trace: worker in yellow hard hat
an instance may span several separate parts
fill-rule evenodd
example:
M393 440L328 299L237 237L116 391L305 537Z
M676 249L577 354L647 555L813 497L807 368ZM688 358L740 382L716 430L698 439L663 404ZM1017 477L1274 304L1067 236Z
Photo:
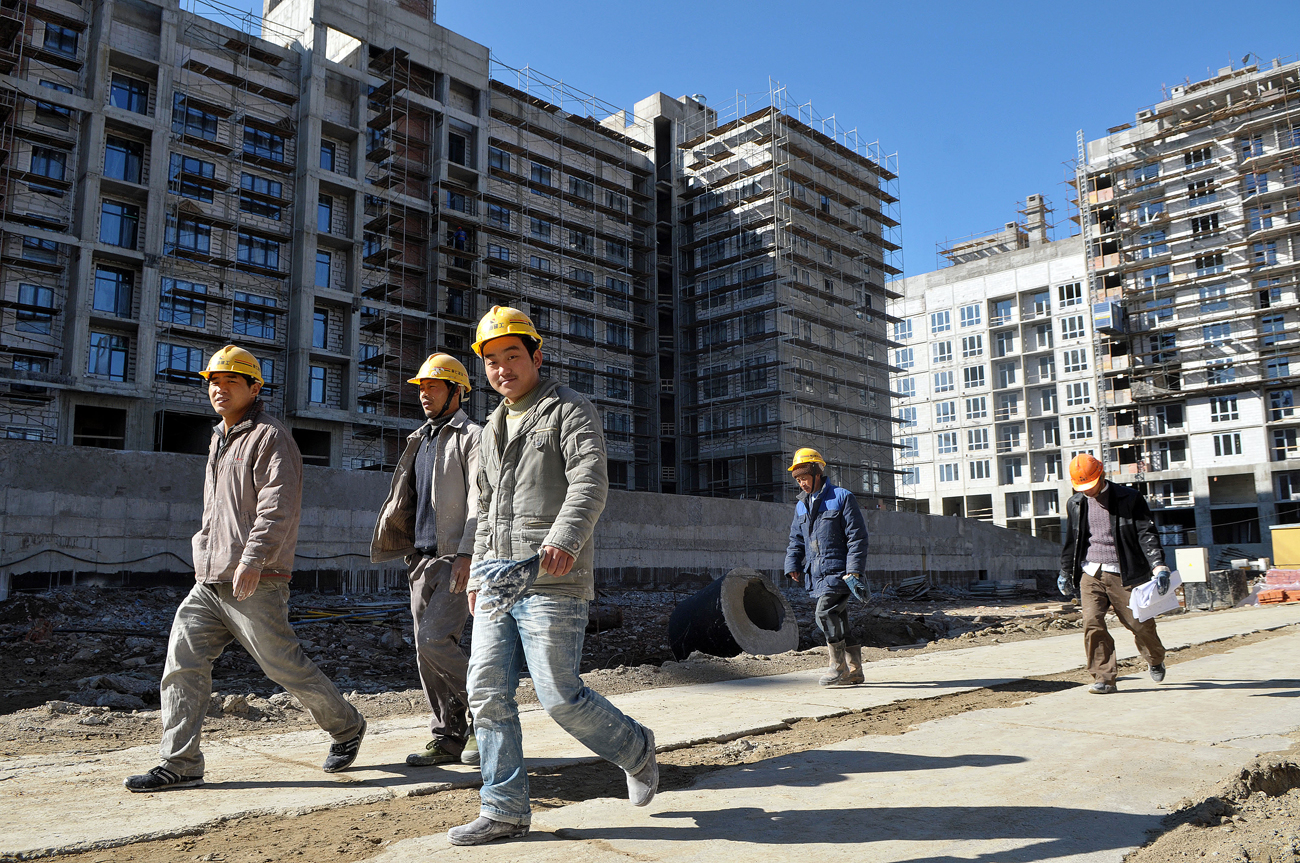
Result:
M851 594L865 602L869 600L869 592L861 577L865 570L868 537L867 524L854 495L825 477L826 461L817 450L805 447L797 450L788 469L800 488L790 531L784 570L795 581L803 580L805 588L816 601L815 622L826 637L829 655L828 672L818 680L821 686L853 685L864 682L860 644L852 633L848 612L848 601Z
M131 792L144 793L203 785L205 762L201 747L201 731L205 708L212 693L212 666L226 645L237 639L265 672L308 710L313 718L332 739L322 770L340 772L354 763L367 728L364 718L303 650L288 617L289 586L300 520L303 476L302 457L289 429L263 409L258 395L264 383L260 362L245 349L229 344L215 353L201 375L207 380L211 404L223 421L214 428L208 456L201 525L192 540L195 584L176 609L161 682L161 763L147 772L125 778L124 785Z
M625 770L630 801L637 806L648 804L658 788L654 733L583 684L579 671L589 603L594 597L594 532L608 494L606 447L599 414L589 400L555 378L541 379L541 338L528 316L518 309L496 305L480 321L473 347L482 359L488 382L503 399L485 423L478 480L479 521L469 588L474 619L467 691L483 756L480 816L447 832L454 845L475 845L527 835L531 817L523 743L515 693L524 656L539 700L554 721L590 749Z
M1151 678L1159 684L1165 677L1165 649L1158 634L1153 616L1142 621L1133 609L1133 589L1150 582L1151 599L1165 596L1175 586L1147 500L1139 490L1107 482L1104 464L1090 453L1080 453L1071 460L1068 470L1075 493L1067 502L1067 525L1057 587L1064 596L1080 595L1087 669L1094 678L1090 694L1116 693L1118 669L1114 640L1107 629L1106 614L1111 611L1134 636L1136 647L1148 664Z
M471 389L468 371L458 359L444 352L429 355L409 383L418 385L426 422L409 436L392 478L389 495L380 511L371 545L371 560L380 562L402 558L407 562L418 671L431 712L429 741L405 760L409 766L422 767L454 762L476 764L478 752L468 712L466 673L468 658L458 644L469 612L466 593L477 521L476 484L481 427L468 419L461 400Z

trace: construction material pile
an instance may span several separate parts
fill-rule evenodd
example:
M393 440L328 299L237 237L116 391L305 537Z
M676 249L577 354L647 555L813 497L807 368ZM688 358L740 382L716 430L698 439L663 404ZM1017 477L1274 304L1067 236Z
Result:
M1258 595L1259 604L1279 604L1300 601L1300 570L1291 570L1271 569L1266 573L1264 586Z

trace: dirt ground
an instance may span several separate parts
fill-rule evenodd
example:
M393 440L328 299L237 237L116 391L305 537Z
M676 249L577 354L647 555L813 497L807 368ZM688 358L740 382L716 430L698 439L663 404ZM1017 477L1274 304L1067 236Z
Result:
M0 607L0 757L55 752L95 753L158 741L157 686L171 616L181 593L164 588L144 591L86 589L15 597ZM403 839L440 832L477 814L477 791L459 790L285 818L255 817L233 820L195 835L61 857L74 863L208 861L260 863L279 860L360 861ZM1164 863L1202 857L1219 861L1300 862L1300 743L1212 786L1193 790L1165 820L1166 829L1125 859L1132 863ZM804 637L800 651L773 657L712 658L696 654L681 663L672 661L666 634L667 617L684 594L625 592L600 598L607 624L622 610L622 625L588 635L582 668L588 685L605 694L766 674L823 666L826 653L812 641L811 605L797 591L789 592ZM395 596L343 597L306 594L294 598L294 615L314 618L298 627L312 654L368 717L419 715L426 711L411 656L409 613ZM900 734L931 720L972 710L1008 706L1088 682L1083 671L943 697L898 703L723 743L694 746L661 754L663 790L687 787L704 774L865 735ZM979 604L969 598L941 594L931 601L853 608L854 626L867 645L863 658L876 659L898 650L943 650L1078 631L1077 610L1054 599ZM214 674L215 698L204 731L215 737L283 732L309 720L286 693L276 691L237 644L226 651ZM626 793L623 773L603 763L535 772L530 779L537 809ZM1274 636L1262 633L1170 653L1170 665Z

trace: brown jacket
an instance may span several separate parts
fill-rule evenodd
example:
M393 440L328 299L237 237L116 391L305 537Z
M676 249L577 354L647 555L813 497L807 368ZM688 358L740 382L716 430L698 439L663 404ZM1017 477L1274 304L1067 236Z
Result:
M291 574L300 520L303 470L300 452L289 431L281 423L267 414L258 400L241 421L222 436L220 424L214 429L205 476L202 527L191 540L197 582L210 583L231 581L240 562L262 570L262 575L287 577Z
M473 552L477 521L477 494L474 489L478 468L481 427L470 420L463 410L457 410L438 433L431 491L436 520L437 550L440 555L457 554L468 556ZM376 562L394 560L414 553L415 514L416 510L415 461L422 442L421 426L408 437L406 447L395 469L388 497L381 508L371 543L371 561Z

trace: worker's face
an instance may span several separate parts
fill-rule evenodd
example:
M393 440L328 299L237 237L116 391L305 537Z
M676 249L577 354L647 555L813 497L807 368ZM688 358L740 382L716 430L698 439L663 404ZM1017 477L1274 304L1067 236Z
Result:
M423 411L428 418L432 418L454 412L459 406L459 386L451 385L445 380L433 378L421 378L420 383L420 400ZM445 413L443 410L450 400L452 403Z
M1083 490L1083 493L1090 498L1094 499L1103 492L1107 484L1107 480L1103 480L1090 489Z
M512 403L530 393L540 381L540 369L542 365L542 355L540 349L530 356L520 337L512 335L495 338L481 346L486 376L492 388Z
M817 490L820 485L821 476L808 469L800 468L795 471L793 475L795 480L803 492L807 493L811 493Z
M208 379L208 388L210 401L215 411L223 418L227 427L242 418L259 393L262 385L256 381L250 386L247 380L241 375L229 372L212 372Z

